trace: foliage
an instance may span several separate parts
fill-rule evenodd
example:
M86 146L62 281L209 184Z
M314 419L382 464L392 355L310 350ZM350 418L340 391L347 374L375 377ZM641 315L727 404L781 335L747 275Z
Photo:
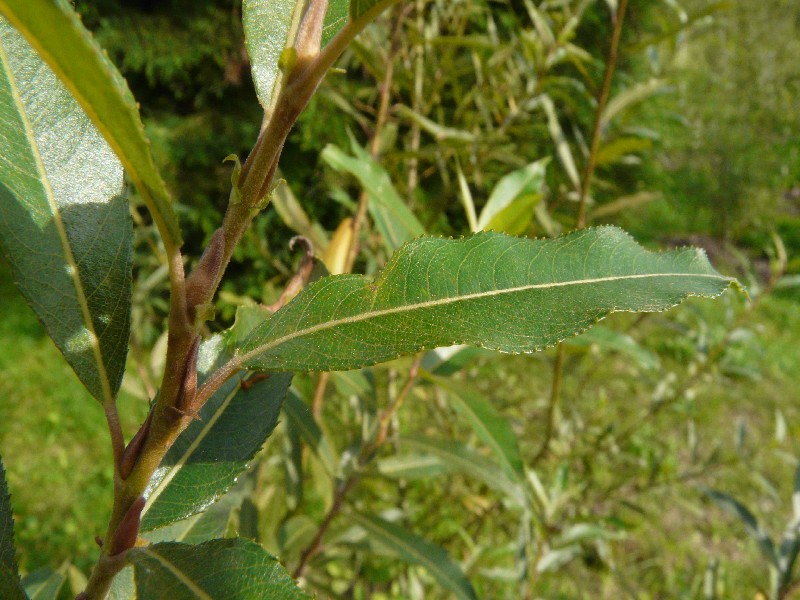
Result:
M726 322L710 333L704 316L630 321L627 333L603 328L557 349L549 402L524 398L528 383L547 381L545 358L523 363L465 347L427 350L459 341L527 353L579 333L613 311L659 312L693 295L717 297L735 280L718 274L698 250L649 253L616 227L584 228L587 222L646 204L653 196L639 189L631 165L650 149L649 134L629 122L632 108L665 88L660 80L635 81L637 71L616 56L627 3L513 3L497 8L484 3L331 2L244 2L244 36L215 18L226 8L197 3L198 20L153 9L136 15L84 6L128 73L140 73L151 88L167 84L174 101L188 98L181 87L211 77L206 61L228 70L246 40L265 121L239 127L220 117L222 136L244 150L258 137L244 165L233 156L232 178L198 160L201 183L180 184L176 212L192 225L182 237L156 164L181 182L195 157L177 152L181 131L196 131L212 153L225 154L210 122L233 107L224 84L194 98L192 117L154 114L155 161L126 86L66 4L48 5L37 21L33 5L7 0L0 9L41 54L39 59L10 25L4 28L4 71L10 86L3 130L35 168L16 163L2 173L5 211L22 210L54 224L52 257L67 275L57 302L32 286L26 295L45 321L71 307L80 317L66 321L87 340L77 348L75 334L49 327L66 358L103 404L112 440L115 501L98 561L87 582L70 582L95 597L156 597L169 589L174 597L305 596L265 547L278 555L307 590L333 596L452 594L462 598L592 593L593 582L578 589L576 558L590 571L610 572L615 589L631 589L631 579L618 557L641 523L619 512L631 493L710 474L725 460L693 455L685 473L669 462L676 450L642 441L663 413L691 426L692 395L704 375L751 377L746 322ZM65 144L103 149L102 135L129 171L136 188L130 199L137 239L121 212L113 222L103 215L120 205L119 183L91 206L68 193L94 181L90 173L59 168L64 152L46 153L47 119L61 127L64 112L71 113ZM121 353L109 349L105 331L127 340L129 323L117 326L108 297L132 307L132 350L126 387L153 401L142 424L126 444L115 401ZM1 243L20 286L40 285L38 253L26 253L7 217ZM290 227L316 241L330 276L315 261L310 243L294 270L284 249L273 255L277 215ZM14 566L6 577L31 597L56 597L66 571L31 574L18 585ZM116 223L115 248L101 247L92 219L68 220L70 205L90 206L94 220ZM181 50L163 57L148 45L175 21L187 35ZM229 262L251 258L256 268L221 287L222 320L214 323L214 298ZM574 399L598 403L605 411L565 417L559 401L562 386ZM197 185L213 198L231 181L224 219L193 196ZM533 241L492 232L450 241L422 234L478 232L487 228L556 238ZM779 239L766 292L776 285L787 263ZM223 30L222 61L197 32ZM56 55L45 27L72 39L69 53ZM136 288L129 300L130 258L111 264L102 252L126 259L136 247ZM327 78L315 100L311 96L341 53L347 77ZM41 108L26 101L38 85L57 98ZM129 53L113 32L120 26L139 31ZM620 411L609 395L637 398L642 410ZM630 8L644 23L673 8ZM545 427L532 436L524 425L544 407ZM269 448L237 486L233 486L264 443ZM782 570L779 594L791 588L792 564ZM275 175L283 151L282 167L300 200ZM280 372L343 369L361 369L313 376ZM388 7L388 15L354 42L354 36ZM613 384L588 391L597 372ZM95 286L119 286L96 303ZM35 172L36 194L18 183ZM20 64L48 78L20 77ZM183 266L201 239L206 251ZM664 322L682 329L679 336L664 335ZM310 100L294 138L288 131ZM168 334L159 335L160 323L169 312ZM337 202L308 202L315 193ZM446 474L452 490L435 485ZM273 269L283 275L264 285Z

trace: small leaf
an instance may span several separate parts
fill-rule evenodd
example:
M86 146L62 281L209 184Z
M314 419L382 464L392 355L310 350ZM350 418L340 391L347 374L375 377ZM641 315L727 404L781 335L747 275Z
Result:
M521 481L524 477L524 469L517 438L513 432L510 425L480 393L451 381L443 378L431 378L432 382L446 391L452 400L457 413L464 418L480 440L489 447L506 474L514 481Z
M369 196L368 210L388 249L393 252L403 243L424 234L424 228L403 201L394 187L388 174L371 156L353 140L351 145L356 157L349 156L336 146L330 144L323 150L322 158L337 170L349 173L356 177Z
M63 574L46 567L33 571L23 579L22 583L29 600L56 600L66 578Z
M393 479L431 479L452 471L437 456L426 454L408 454L400 456L392 456L378 460L375 464L379 474L385 477Z
M545 180L546 167L550 160L549 157L529 164L504 176L495 186L481 212L477 225L478 230L492 229L498 231L506 231L498 227L497 218L501 212L508 208L519 198L529 196L536 196L541 197Z
M145 495L147 500L142 516L141 531L149 531L183 519L204 510L230 488L276 426L281 406L291 380L291 374L271 374L265 379L248 384L248 390L243 387L244 374L240 373L228 381L204 406L199 416L178 438L151 479ZM218 335L205 342L201 347L198 362L198 373L201 380L213 371L216 365L226 358L224 337Z
M164 183L155 165L139 114L137 105L124 79L82 24L69 2L48 0L3 0L0 4L0 11L28 40L42 58L47 62L80 105L119 158L145 201L162 235L176 246L181 244L180 228ZM95 170L89 181L96 179L104 170ZM55 152L60 157L71 155Z
M123 182L122 166L71 95L20 34L0 16L0 146L9 160L0 161L0 245L12 268L16 284L84 385L100 403L110 404L118 392L125 366L130 322L132 252L133 232Z
M419 536L412 533L400 526L379 517L355 513L348 516L352 521L367 531L371 542L376 542L389 553L411 564L423 566L444 589L448 590L461 600L477 600L477 594L462 570L450 557L444 549Z
M658 368L660 361L657 355L641 346L629 335L599 325L568 341L570 346L587 346L596 345L602 350L620 352L635 360L642 369L653 370Z
M684 249L662 253L649 253L618 228L606 227L584 230L553 240L528 240L485 231L459 241L425 237L403 245L374 281L359 275L330 276L315 282L249 334L235 360L243 367L267 370L293 370L310 371L354 369L432 347L466 343L512 352L532 352L581 332L613 311L663 311L689 296L715 297L735 281L716 272L700 250Z
M135 548L128 552L128 560L134 565L136 586L139 598L168 598L172 600L223 599L228 600L255 600L267 598L271 600L301 600L310 598L295 583L276 558L267 553L262 547L251 541L238 538L213 540L196 546L177 543L161 543L142 548Z
M714 490L707 490L706 493L712 501L722 508L739 518L744 525L747 532L757 543L762 553L765 557L772 565L777 566L778 562L778 557L773 543L767 533L761 526L754 515L749 509L734 498L727 494Z

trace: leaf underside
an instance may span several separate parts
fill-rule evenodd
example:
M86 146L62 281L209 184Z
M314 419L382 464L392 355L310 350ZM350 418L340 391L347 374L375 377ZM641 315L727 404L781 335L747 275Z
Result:
M428 348L464 343L515 353L536 351L581 332L614 311L652 312L665 310L689 296L717 297L735 281L714 271L702 250L687 248L661 253L647 252L623 231L610 226L580 231L554 240L529 240L486 231L461 240L421 238L402 246L374 281L361 275L336 275L319 280L256 328L243 341L236 360L242 367L269 370L324 371L354 369Z
M271 556L259 544L239 538L214 540L195 546L169 542L131 550L127 556L134 566L137 593L139 598L168 598L172 600L220 599L231 600L305 600L309 598L294 582L275 557Z
M100 402L112 402L119 388L125 365L130 322L131 280L133 234L123 179L122 165L72 96L19 33L0 17L0 143L4 159L0 160L0 245L14 273L15 282L79 378Z
M152 477L145 495L148 500L142 514L141 530L149 531L189 517L206 509L230 488L276 426L281 407L291 381L291 374L277 373L254 383L247 389L242 389L243 373L232 378L206 403L197 418L178 438ZM225 358L225 340L220 336L215 336L202 345L198 362L200 380Z

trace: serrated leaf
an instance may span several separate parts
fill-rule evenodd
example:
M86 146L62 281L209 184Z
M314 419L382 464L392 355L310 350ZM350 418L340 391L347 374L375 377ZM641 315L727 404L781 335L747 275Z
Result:
M276 426L282 403L291 381L291 374L273 373L265 379L242 386L243 374L234 376L212 396L200 412L199 419L194 421L178 438L152 477L145 494L147 501L142 514L141 531L149 531L183 519L204 510L230 488ZM225 357L225 342L222 336L215 336L201 346L198 362L198 378L202 381Z
M633 359L642 369L653 370L658 368L660 361L657 355L638 344L631 336L602 326L597 326L568 341L570 346L589 346L596 345L602 350L619 352Z
M14 527L13 514L10 502L10 496L8 490L5 471L2 459L0 459L0 564L6 565L12 572L17 573L17 565L14 541Z
M415 534L396 524L375 516L353 513L348 516L355 523L367 531L371 542L377 542L388 552L409 563L422 566L429 572L444 589L448 590L461 600L477 600L477 594L461 568L454 562L443 548Z
M419 436L406 436L401 438L400 443L401 448L435 456L452 472L461 473L477 479L481 481L497 492L504 495L513 501L519 506L525 506L525 497L521 486L510 479L504 473L497 463L489 459L463 444L447 440L437 440Z
M356 178L369 196L368 210L389 251L394 251L405 242L424 234L424 228L406 205L394 187L386 170L370 157L368 153L352 139L351 149L356 156L349 156L337 146L330 144L322 151L322 158L336 170L349 173Z
M480 440L490 448L495 458L507 476L514 481L519 482L524 478L524 469L517 438L507 420L499 414L491 404L478 392L446 379L431 377L432 382L447 392L457 413L465 420Z
M648 252L618 228L604 227L584 230L553 240L527 240L486 231L458 241L423 237L401 247L374 281L359 275L331 276L318 281L252 331L234 359L242 367L269 370L325 371L357 368L428 348L466 343L512 352L532 352L581 332L613 311L663 311L689 296L716 297L735 281L714 271L702 250L684 249L661 253Z
M0 245L13 271L15 282L81 381L101 403L112 403L119 388L125 366L130 320L132 251L133 231L123 183L122 166L72 96L19 33L0 16L0 146L6 159L0 162Z
M209 508L188 518L154 530L143 533L142 537L151 543L171 541L195 544L223 537L227 531L231 513L242 501L241 494L234 490L225 494L214 504Z
M746 531L757 543L764 557L773 565L777 566L778 562L778 557L773 542L767 533L758 522L756 518L750 510L736 499L729 495L715 490L707 490L706 493L713 502L730 513L738 517L745 527Z
M214 540L195 546L177 543L161 543L129 551L128 558L135 568L136 587L139 598L168 598L172 600L224 599L229 600L260 600L266 598L273 600L305 600L309 598L295 583L278 561L255 542L238 538Z
M175 246L181 246L180 228L165 185L154 163L136 103L124 79L82 24L77 14L69 3L63 0L0 0L0 11L28 40L40 55L50 66L78 102L121 161L140 192L163 236L170 238ZM102 176L103 171L98 169L90 180Z
M64 575L47 567L45 567L32 572L23 579L22 584L26 594L30 600L56 600L61 589L66 579Z
M490 229L507 232L506 223L499 222L500 215L519 199L531 196L540 198L544 186L546 167L550 161L549 157L531 163L506 175L500 179L493 189L486 204L482 210L477 225L478 230ZM529 201L530 209L534 206Z
M1 599L6 600L28 600L20 582L18 574L7 565L0 562L0 590L3 594Z

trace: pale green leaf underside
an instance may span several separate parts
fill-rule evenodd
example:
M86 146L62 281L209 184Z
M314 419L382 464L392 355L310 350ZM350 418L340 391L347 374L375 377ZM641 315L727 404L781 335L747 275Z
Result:
M74 10L66 0L0 0L0 11L28 40L66 86L122 162L127 172L138 188L162 233L168 234L177 246L181 243L180 229L165 185L154 163L136 103L125 81L106 55L82 24Z
M529 240L486 231L464 239L420 238L401 247L374 281L361 275L330 276L316 282L249 334L235 359L240 366L269 370L321 371L355 369L427 348L465 343L511 352L532 352L581 332L613 311L661 312L690 296L715 297L735 281L714 271L703 252L689 248L662 253L647 252L626 233L610 226L580 231L554 240Z
M64 575L47 567L45 567L27 575L22 582L24 589L29 600L56 600L63 585L66 579Z
M194 421L177 439L152 477L146 493L147 502L142 514L141 531L149 531L187 518L206 509L230 488L276 426L282 403L291 381L290 374L280 373L254 383L246 390L241 388L243 373L231 378L204 406L200 413L200 419ZM200 380L222 360L225 342L221 336L215 336L201 346L198 368Z
M398 525L378 517L353 513L349 518L366 531L371 542L379 544L382 548L408 563L423 566L437 581L445 589L453 593L455 597L461 600L477 600L477 594L462 570L450 557L444 549Z
M177 543L161 543L131 550L128 555L130 562L134 565L137 597L142 599L165 598L172 600L264 600L304 600L309 598L295 583L278 561L255 542L239 538L214 540L195 546Z
M132 249L133 234L123 179L122 165L70 93L18 32L0 16L0 149L0 244L13 271L16 284L83 383L100 402L110 403L117 393L124 370L130 322Z

